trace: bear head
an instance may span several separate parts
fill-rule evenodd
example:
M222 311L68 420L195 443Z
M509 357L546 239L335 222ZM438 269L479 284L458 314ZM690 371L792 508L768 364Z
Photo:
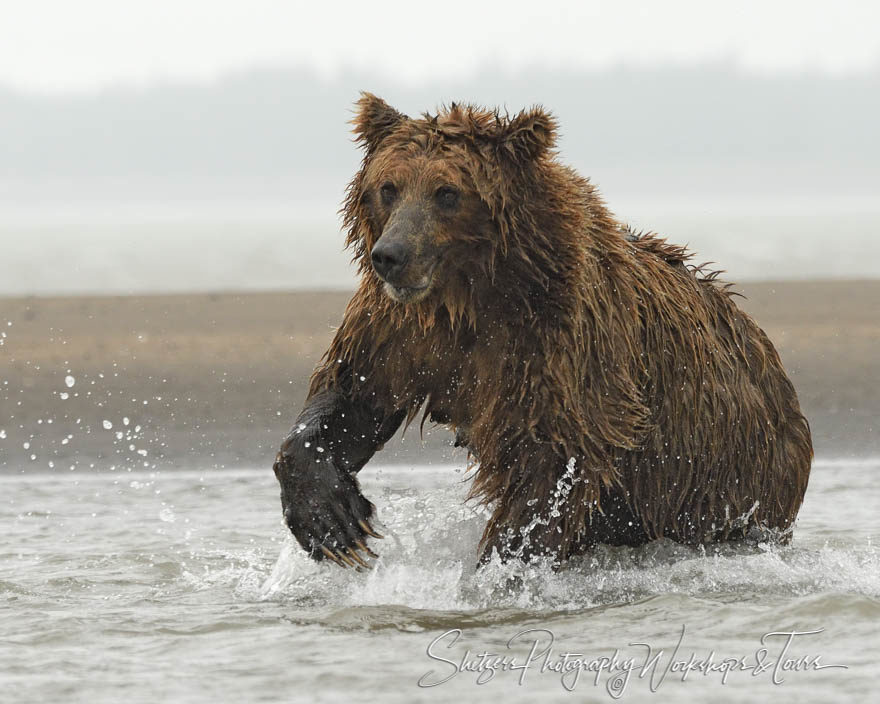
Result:
M552 160L556 131L555 119L540 108L527 109L512 117L469 105L453 104L434 115L426 114L416 120L400 113L375 95L364 93L358 102L353 130L364 151L363 163L349 187L343 213L348 233L347 244L353 248L362 273L373 277L391 299L405 305L428 299L433 293L442 301L444 288L472 285L477 279L494 278L496 265L514 249L531 262L535 242L523 241L541 237L541 230L528 206L544 197L542 170ZM541 254L548 255L549 248L545 242Z

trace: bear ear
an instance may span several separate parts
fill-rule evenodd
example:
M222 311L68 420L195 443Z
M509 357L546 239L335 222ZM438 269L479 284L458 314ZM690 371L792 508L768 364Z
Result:
M537 160L555 146L557 131L557 123L554 117L542 109L539 105L528 110L522 111L502 126L501 135L502 147L510 154L518 159Z
M368 153L374 151L378 146L402 121L407 120L407 116L397 111L380 98L368 92L362 92L360 99L356 102L357 112L355 117L352 121L356 138L366 149Z

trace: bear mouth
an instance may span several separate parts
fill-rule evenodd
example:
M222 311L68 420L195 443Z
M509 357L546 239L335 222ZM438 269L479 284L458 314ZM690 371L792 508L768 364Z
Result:
M397 302L404 303L411 303L422 299L428 294L432 281L430 280L426 283L419 286L400 286L394 285L388 282L384 282L384 289L387 295Z
M427 296L431 289L435 280L435 273L438 262L435 261L426 273L424 274L413 283L405 285L384 280L383 290L391 299L403 304L416 302L422 300Z

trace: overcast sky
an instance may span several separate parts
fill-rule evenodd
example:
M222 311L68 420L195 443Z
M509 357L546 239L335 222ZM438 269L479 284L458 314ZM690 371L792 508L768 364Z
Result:
M401 2L355 3L309 2L274 0L152 0L145 2L110 0L3 0L0 28L0 84L31 92L89 92L108 85L211 78L228 72L266 66L308 66L330 74L349 67L383 71L410 82L450 74L460 76L487 65L513 71L524 65L598 69L621 64L635 67L724 61L755 72L816 70L848 74L880 65L880 3L871 0L820 2L814 0L713 2L699 0L555 2L551 0L495 3L449 0L439 3Z

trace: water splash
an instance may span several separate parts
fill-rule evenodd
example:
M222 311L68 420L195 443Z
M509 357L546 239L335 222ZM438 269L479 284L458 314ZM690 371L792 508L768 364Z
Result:
M793 544L720 544L694 548L663 539L638 548L601 546L587 555L576 557L557 570L550 560L500 562L497 555L477 570L478 545L488 511L465 503L466 485L457 484L416 489L385 487L376 502L386 539L372 544L380 556L372 571L361 573L311 561L289 535L276 562L255 598L285 601L293 606L321 606L332 609L395 604L412 609L465 612L507 608L537 611L568 611L629 602L657 595L677 594L720 601L784 598L833 591L880 597L880 555L871 543L839 545L795 536ZM562 480L550 512L563 503L571 486ZM537 525L547 517L536 517Z

